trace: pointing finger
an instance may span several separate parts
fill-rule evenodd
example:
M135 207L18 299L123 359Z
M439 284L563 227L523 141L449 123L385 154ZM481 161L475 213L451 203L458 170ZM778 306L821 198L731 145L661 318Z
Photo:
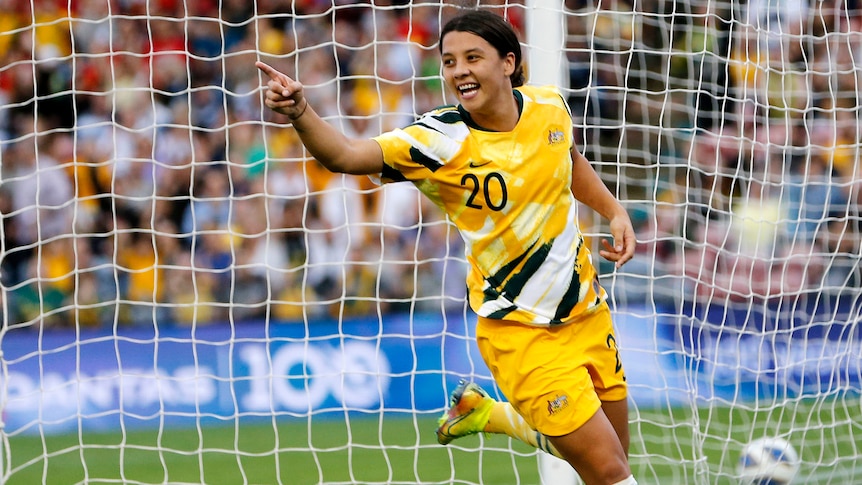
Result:
M265 74L273 81L281 81L280 76L281 73L272 67L265 63L261 61L256 61L256 67Z
M260 71L267 75L270 79L267 83L268 88L271 93L276 93L284 98L288 98L292 96L295 89L293 85L296 84L288 76L282 73L271 66L261 61L257 61L256 64Z

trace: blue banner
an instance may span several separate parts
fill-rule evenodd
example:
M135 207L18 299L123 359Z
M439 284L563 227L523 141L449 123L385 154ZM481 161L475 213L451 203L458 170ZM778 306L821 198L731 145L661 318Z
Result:
M842 298L822 293L799 295L795 299L756 300L720 305L692 302L684 305L679 317L671 319L663 325L665 335L674 340L677 354L684 356L680 363L685 374L695 378L697 385L697 397L707 399L717 397L728 400L781 399L809 396L832 395L847 392L858 393L862 386L862 331L860 327L860 302L857 296Z
M445 407L448 390L463 376L480 382L490 376L467 332L469 322L462 316L391 315L380 320L373 318L338 322L333 320L304 323L250 323L161 330L134 328L113 333L8 331L1 343L7 370L4 418L6 432L60 432L77 429L80 424L90 429L114 429L121 423L126 426L157 426L160 421L227 420L237 417L305 416L330 412L439 412Z
M60 433L80 429L103 430L226 421L236 419L306 418L348 413L440 413L446 406L449 393L461 377L475 380L494 393L493 383L474 342L472 317L461 315L402 314L342 321L327 320L304 323L255 322L186 328L124 328L113 332L57 331L38 333L22 329L7 329L1 344L5 366L3 419L6 433ZM692 305L679 310L629 307L613 312L619 346L633 401L641 407L686 405L701 399L751 400L766 397L782 398L860 388L862 381L862 338L854 305L789 311L781 308L742 306L736 308Z

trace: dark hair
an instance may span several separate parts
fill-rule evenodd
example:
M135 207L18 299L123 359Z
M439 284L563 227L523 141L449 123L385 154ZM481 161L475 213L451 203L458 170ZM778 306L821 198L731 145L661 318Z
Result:
M501 57L505 57L510 51L515 57L515 68L510 77L513 87L522 86L525 82L525 76L522 64L522 54L521 45L514 29L510 23L499 15L486 10L472 10L466 13L457 16L449 20L444 26L440 34L439 48L442 55L442 42L445 35L451 32L466 32L474 34L484 39L497 50Z

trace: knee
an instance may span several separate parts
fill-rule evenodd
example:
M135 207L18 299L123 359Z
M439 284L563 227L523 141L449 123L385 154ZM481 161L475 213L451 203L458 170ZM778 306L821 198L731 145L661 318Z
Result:
M571 443L561 442L552 438L552 442L562 456L576 471L586 485L610 485L622 482L632 475L625 451L619 444L608 441L594 441L591 446L587 445L576 447L566 446Z
M595 465L591 471L580 471L577 466L575 469L587 485L615 485L619 483L625 483L625 480L632 476L632 473L625 457L615 457L608 457L606 461Z

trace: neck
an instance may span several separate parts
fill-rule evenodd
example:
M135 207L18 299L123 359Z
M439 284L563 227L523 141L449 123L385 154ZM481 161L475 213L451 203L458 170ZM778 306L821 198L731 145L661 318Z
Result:
M495 104L489 111L470 112L470 115L476 124L487 130L505 132L513 130L517 124L520 116L517 99L511 94L503 98L508 101Z

